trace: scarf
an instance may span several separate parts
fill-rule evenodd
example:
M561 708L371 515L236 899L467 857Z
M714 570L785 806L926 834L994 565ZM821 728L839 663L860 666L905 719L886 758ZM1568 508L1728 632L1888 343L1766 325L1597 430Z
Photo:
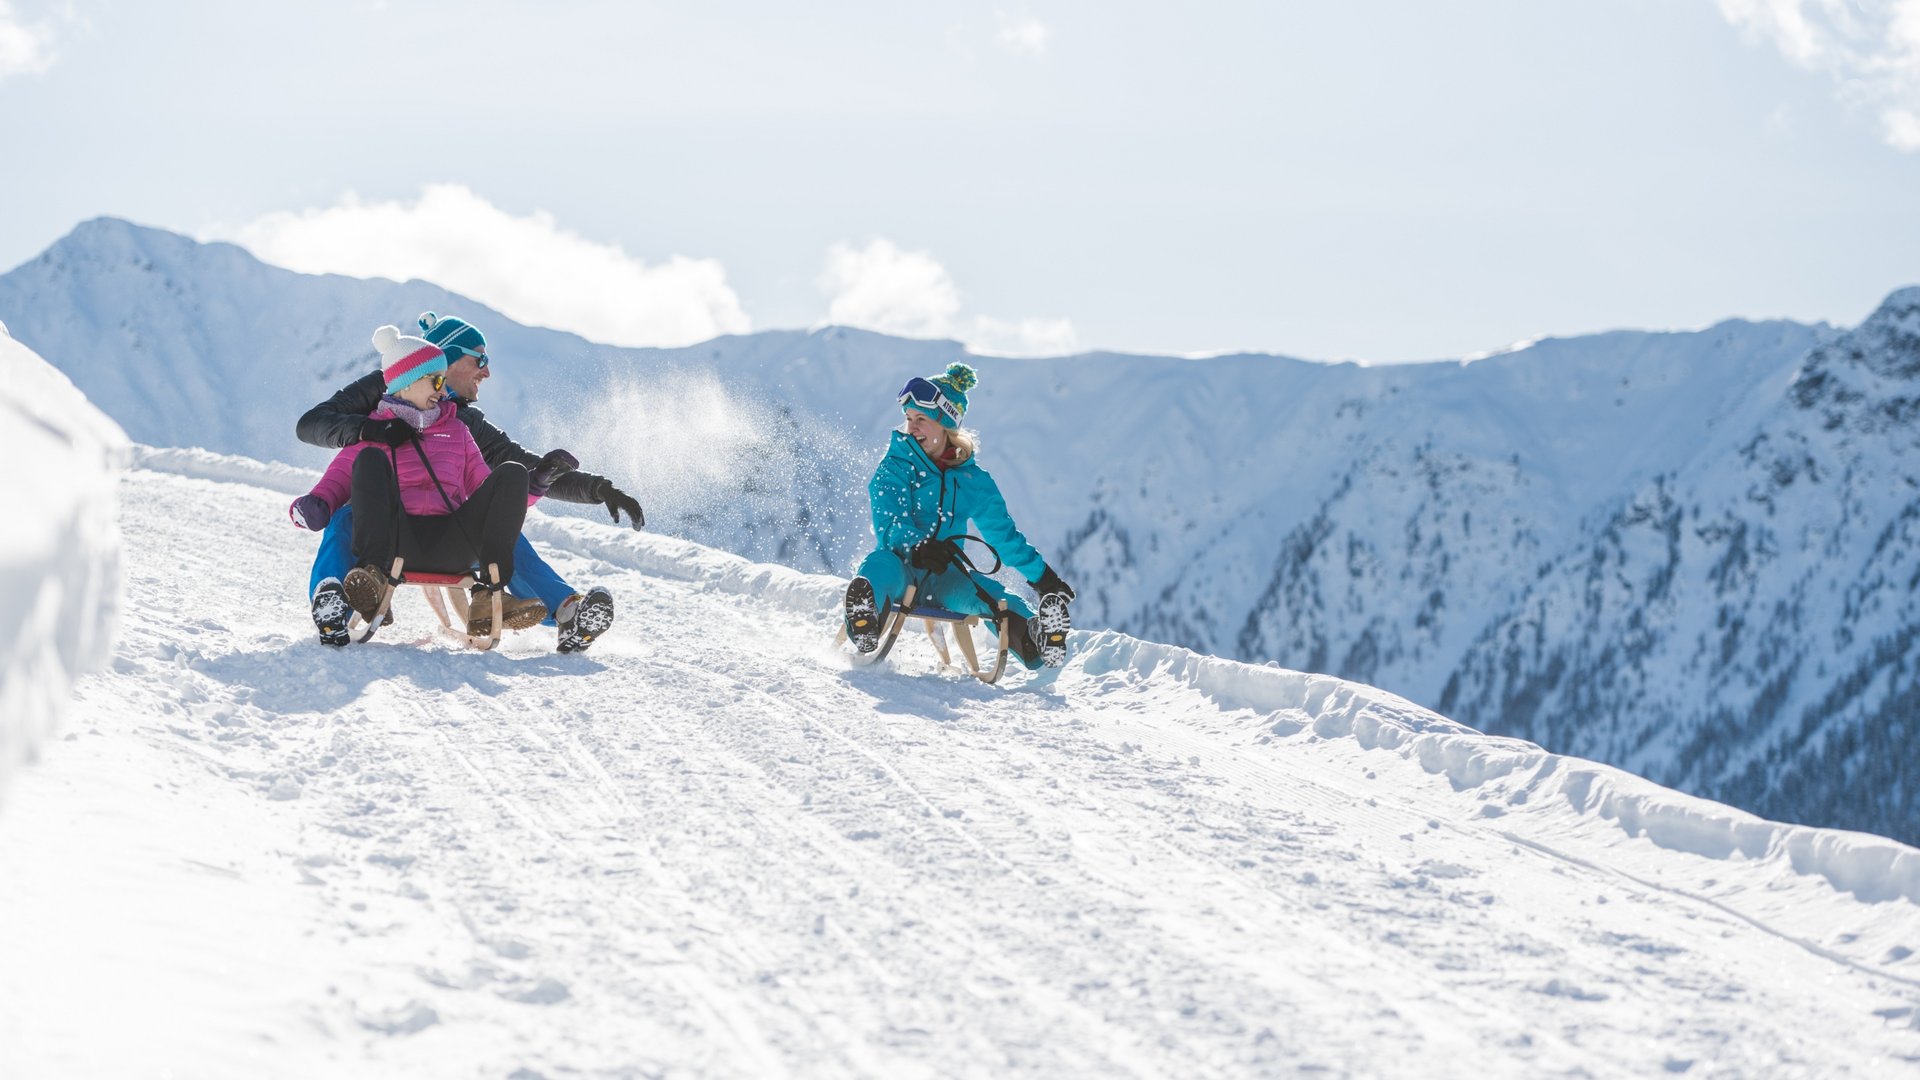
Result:
M447 406L445 400L426 410L419 409L405 400L394 395L389 394L382 397L381 404L388 408L395 416L404 420L417 431L423 431L436 422L442 415Z

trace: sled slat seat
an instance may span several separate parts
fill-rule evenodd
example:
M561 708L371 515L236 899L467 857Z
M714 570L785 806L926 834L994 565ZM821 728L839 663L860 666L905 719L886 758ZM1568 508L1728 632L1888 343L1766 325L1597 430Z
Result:
M412 570L406 570L402 584L410 584L426 586L455 587L466 587L476 582L477 578L472 571L460 574Z
M978 623L979 615L965 615L933 605L917 605L907 614L911 617L957 623Z
M889 606L882 616L883 628L879 647L869 654L855 654L856 663L869 664L876 663L887 655L908 619L920 619L944 666L953 666L942 628L950 624L968 670L975 677L988 684L995 683L1005 669L1008 650L1007 633L1010 616L1006 602L1000 600L998 611L991 616L996 625L997 651L990 671L981 668L970 628L981 623L983 616L960 613L933 605L914 604L917 586L909 585L899 604ZM846 641L846 629L843 623L835 641Z
M386 619L393 595L401 585L415 585L424 589L430 606L445 630L475 649L489 650L499 643L504 617L502 593L496 586L491 595L492 616L489 634L483 635L468 634L466 630L470 614L467 588L483 579L477 569L460 572L446 572L406 569L403 559L395 558L388 576L393 583L383 589L378 609L372 619L363 620L355 613L348 626L357 641L367 641ZM500 580L498 565L489 563L487 569L489 579L497 584Z

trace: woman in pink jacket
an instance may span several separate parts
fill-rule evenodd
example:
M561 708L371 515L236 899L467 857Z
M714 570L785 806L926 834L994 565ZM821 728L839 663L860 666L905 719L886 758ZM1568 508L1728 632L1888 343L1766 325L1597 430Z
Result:
M376 611L383 581L397 554L409 569L461 574L476 566L483 571L470 610L490 625L491 608L484 568L497 563L501 586L513 577L513 552L528 506L577 462L564 450L551 451L533 471L514 461L490 470L468 428L456 418L457 403L444 395L447 361L443 351L422 339L403 335L394 326L382 326L372 338L380 354L387 390L371 419L400 418L416 435L396 448L365 440L341 449L312 491L294 502L289 512L297 524L320 529L336 507L354 504L352 548L357 564L340 587L348 604L366 618ZM504 626L517 629L537 623L546 613L540 601L505 597Z

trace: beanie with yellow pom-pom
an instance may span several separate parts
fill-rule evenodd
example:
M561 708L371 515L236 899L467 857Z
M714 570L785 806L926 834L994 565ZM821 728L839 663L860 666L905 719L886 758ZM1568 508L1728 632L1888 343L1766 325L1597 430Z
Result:
M909 381L901 396L902 411L917 410L937 420L945 427L952 428L957 427L968 406L967 392L977 385L978 377L974 369L963 363L952 363L942 374L923 379L917 378Z

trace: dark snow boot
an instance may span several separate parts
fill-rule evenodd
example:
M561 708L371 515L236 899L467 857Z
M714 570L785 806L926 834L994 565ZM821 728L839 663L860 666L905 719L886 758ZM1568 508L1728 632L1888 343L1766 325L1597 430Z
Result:
M312 599L312 618L318 630L322 643L331 646L346 646L350 640L348 629L351 611L346 594L341 582L334 578L327 578L315 589Z
M1066 592L1052 592L1041 597L1032 630L1038 644L1041 663L1047 667L1060 667L1065 663L1067 655L1066 641L1070 625L1068 609L1069 598Z
M1031 622L1018 614L1009 612L1006 621L1007 646L1009 651L1019 658L1022 663L1030 669L1042 666L1040 645L1033 636Z
M870 653L877 649L881 632L881 620L876 607L875 596L871 583L863 577L855 576L849 584L844 597L845 626L848 637L860 653Z
M609 590L604 587L596 586L583 595L575 594L562 602L555 616L558 632L557 652L564 653L583 651L609 628L614 618L613 599Z

